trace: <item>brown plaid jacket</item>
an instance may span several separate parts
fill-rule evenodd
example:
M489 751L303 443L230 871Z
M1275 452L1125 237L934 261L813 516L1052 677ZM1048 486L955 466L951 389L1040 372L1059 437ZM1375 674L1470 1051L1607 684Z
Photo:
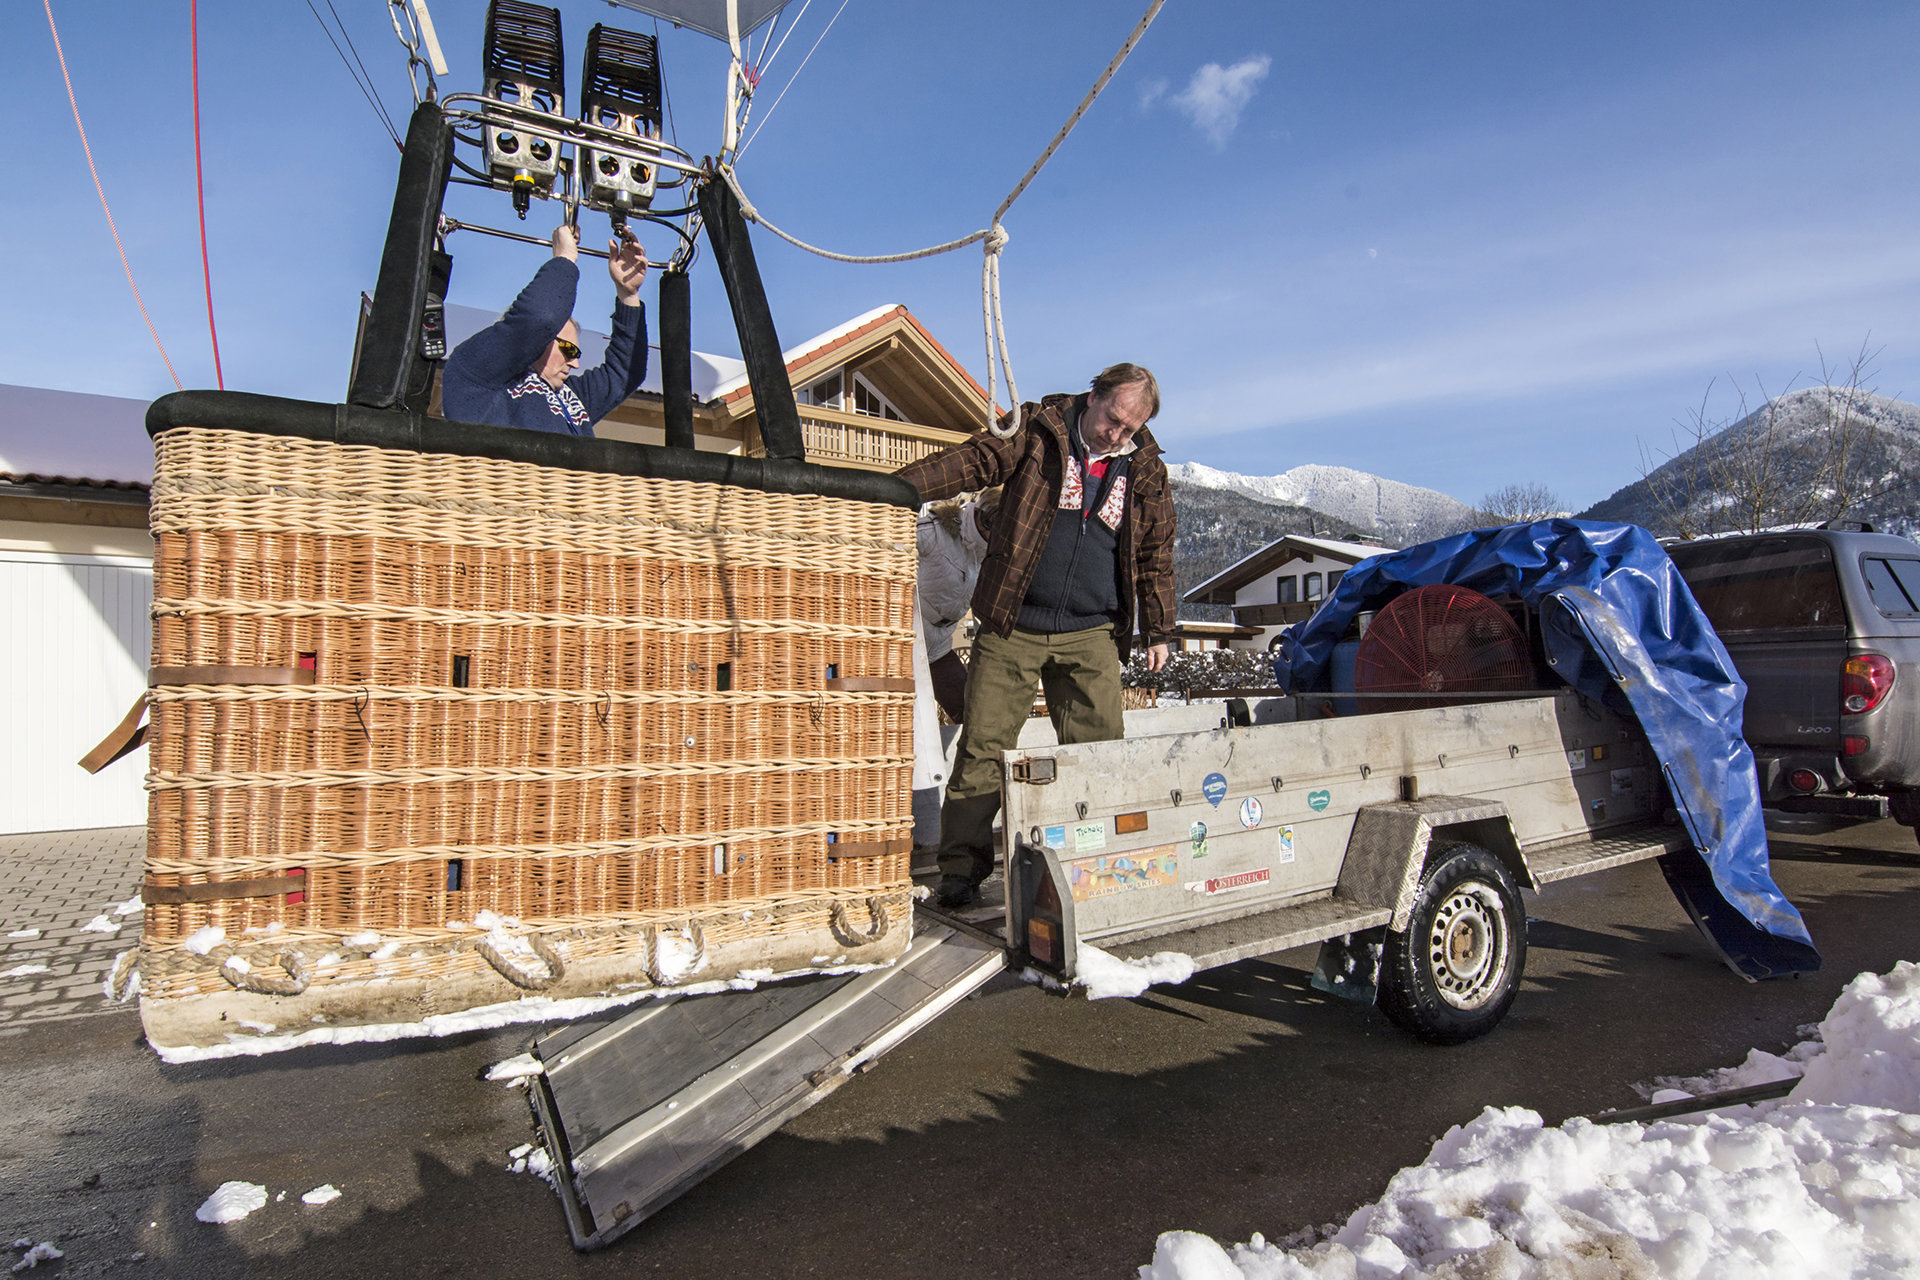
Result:
M1003 496L971 607L984 626L1003 636L1011 633L1055 517L1068 446L1066 422L1069 406L1084 412L1087 394L1055 395L1021 406L1022 430L1003 440L984 430L967 441L899 469L898 475L916 487L925 502L1003 484ZM1175 620L1173 557L1175 517L1162 451L1145 428L1136 437L1130 464L1126 512L1117 536L1122 608L1150 643L1170 636ZM1130 653L1131 635L1117 636L1122 661Z

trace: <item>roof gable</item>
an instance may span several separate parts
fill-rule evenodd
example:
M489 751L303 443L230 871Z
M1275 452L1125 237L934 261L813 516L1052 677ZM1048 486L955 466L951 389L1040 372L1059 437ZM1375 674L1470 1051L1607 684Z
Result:
M1350 566L1368 558L1390 552L1393 548L1289 534L1270 543L1187 591L1183 599L1195 603L1232 603L1232 595L1242 587L1272 572L1292 560L1313 557L1341 560Z

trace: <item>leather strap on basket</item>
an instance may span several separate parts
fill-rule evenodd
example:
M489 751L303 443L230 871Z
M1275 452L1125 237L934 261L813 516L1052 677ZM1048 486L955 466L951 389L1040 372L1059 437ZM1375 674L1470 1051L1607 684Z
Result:
M103 768L138 748L145 741L146 725L141 722L147 707L147 696L144 692L138 696L122 721L97 745L79 760L79 766L91 774L96 774Z
M891 840L864 841L836 840L825 846L829 859L879 857L912 852L912 838L904 837Z
M312 668L223 665L156 666L149 671L148 687L184 685L310 685L315 683L315 672Z
M157 885L151 882L142 883L141 900L148 904L176 904L278 896L284 894L304 892L308 886L303 874L181 885Z
M309 668L218 665L153 667L149 672L148 688L182 685L310 685L315 683L315 672ZM147 695L142 692L119 724L77 763L89 773L95 773L138 748L145 741L146 727L141 721L147 708Z
M842 677L826 679L823 685L827 691L862 693L914 693L914 684L911 678L863 677Z

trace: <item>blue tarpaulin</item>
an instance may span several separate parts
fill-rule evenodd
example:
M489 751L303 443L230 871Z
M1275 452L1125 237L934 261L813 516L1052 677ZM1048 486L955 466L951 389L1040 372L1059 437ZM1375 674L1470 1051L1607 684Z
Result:
M1467 533L1368 559L1351 570L1311 618L1287 631L1275 661L1277 680L1292 693L1329 692L1330 659L1358 613L1379 608L1405 588L1450 583L1493 595L1519 596L1539 617L1547 660L1554 671L1579 692L1636 716L1658 760L1693 847L1660 860L1670 885L1703 932L1735 970L1750 980L1816 970L1821 962L1802 919L1772 880L1753 756L1740 733L1746 686L1669 557L1647 530L1624 524L1558 519Z

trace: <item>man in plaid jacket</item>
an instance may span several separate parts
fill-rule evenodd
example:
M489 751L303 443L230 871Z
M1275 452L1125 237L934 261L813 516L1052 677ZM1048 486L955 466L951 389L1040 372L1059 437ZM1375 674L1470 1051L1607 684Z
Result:
M1139 627L1151 671L1163 667L1175 616L1172 560L1175 520L1166 467L1146 424L1160 409L1157 382L1145 367L1123 362L1099 373L1086 394L1049 396L1021 407L1021 429L1005 440L986 432L899 470L926 502L1002 484L1005 490L971 606L981 625L969 663L965 720L942 813L938 904L952 909L974 901L993 864L992 823L999 806L1000 755L1015 746L1039 683L1061 743L1101 741L1123 737L1120 671Z

